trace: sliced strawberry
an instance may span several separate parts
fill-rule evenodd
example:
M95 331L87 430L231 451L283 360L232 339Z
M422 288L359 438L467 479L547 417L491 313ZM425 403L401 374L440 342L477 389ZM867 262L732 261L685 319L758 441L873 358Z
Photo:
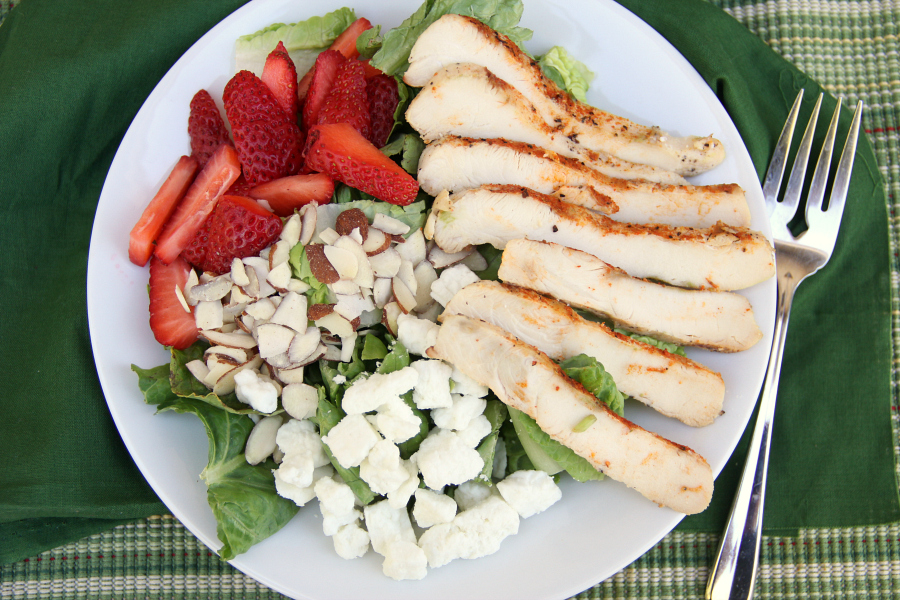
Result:
M311 202L315 202L320 205L330 203L334 190L334 185L332 180L328 175L321 173L308 174L291 176L265 183L250 190L247 195L252 198L264 200L271 206L274 213L281 217L288 217L297 209Z
M220 144L232 142L218 108L210 94L202 89L195 94L190 104L190 112L188 126L192 155L197 161L201 169L204 166Z
M397 82L395 78L382 73L368 79L366 91L371 122L370 134L368 138L375 146L380 148L386 144L394 125L394 113L398 106L400 101Z
M198 163L194 158L182 156L179 160L130 233L129 248L129 258L135 265L144 266L152 254L154 248L153 244L180 202L191 184L198 169Z
M366 138L370 137L371 123L367 93L367 85L364 69L361 62L354 60L348 60L339 66L332 86L318 114L317 124L348 123L355 128Z
M277 47L268 56L261 76L262 80L272 92L285 113L289 115L293 121L297 121L299 105L299 99L297 93L297 75L295 66L283 43L279 41Z
M246 196L248 191L254 187L249 184L242 173L238 178L224 194L232 195Z
M211 215L203 224L193 237L186 248L182 251L180 256L193 266L201 270L205 270L205 260L207 252Z
M348 60L339 52L335 50L327 50L319 54L313 67L310 71L311 79L309 90L304 102L302 120L304 129L308 129L317 122L318 114L331 88L339 67Z
M360 34L365 31L373 27L369 19L359 18L336 38L329 48L329 50L333 50L338 52L348 59L356 59L359 55L356 43ZM313 68L300 79L298 86L298 97L301 102L306 98L311 87L313 75Z
M150 327L156 339L160 344L178 349L185 349L196 341L199 333L193 313L186 309L177 296L176 287L183 291L184 286L187 281L191 268L185 260L178 258L169 264L164 263L154 256L150 259L149 274L149 295Z
M315 125L308 134L304 155L308 168L327 174L333 178L384 201L401 206L409 204L415 199L418 191L418 182L398 165L391 160L348 123Z
M246 180L249 184L254 185L289 175L297 173L302 163L302 135L298 126L282 109L274 95L263 81L250 71L240 71L226 85L223 98L227 117L232 126L234 140Z
M230 145L220 145L207 164L197 176L166 225L158 240L155 255L166 264L172 263L187 246L212 212L218 200L239 176L241 169L236 150Z
M222 197L212 215L204 270L217 274L228 272L233 259L254 256L273 242L282 231L282 220L253 199L241 196L226 196Z

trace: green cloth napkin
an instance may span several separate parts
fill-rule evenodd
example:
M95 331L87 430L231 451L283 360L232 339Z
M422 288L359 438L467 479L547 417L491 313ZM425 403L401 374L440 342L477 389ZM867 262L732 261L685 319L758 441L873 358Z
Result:
M0 380L0 563L13 561L122 522L166 511L132 463L112 423L94 370L86 320L85 277L90 230L101 187L122 135L154 85L195 40L244 2L237 0L127 2L120 0L85 0L77 3L23 0L0 25L0 315L0 348L4 366ZM899 519L890 422L890 316L884 195L871 146L862 142L838 253L826 270L800 288L791 325L774 444L767 510L767 528L838 527L889 522ZM668 36L708 80L732 114L761 173L796 87L803 84L812 93L817 88L729 16L699 0L674 0L664 3L622 2ZM710 513L686 521L684 526L719 531L737 476L729 469L720 477Z

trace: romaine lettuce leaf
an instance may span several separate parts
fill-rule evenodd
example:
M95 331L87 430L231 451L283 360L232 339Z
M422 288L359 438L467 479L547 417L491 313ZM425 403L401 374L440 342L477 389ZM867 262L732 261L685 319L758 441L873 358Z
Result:
M662 341L652 337L631 332L617 327L613 327L613 331L620 334L625 335L639 341L680 356L686 356L684 348L676 344Z
M384 35L379 49L372 55L371 64L386 73L393 75L403 74L408 66L408 58L413 45L424 30L444 14L462 14L476 18L519 44L531 38L532 31L518 26L523 10L522 0L425 0L418 10L397 27ZM365 41L370 51L377 43L377 37L369 35Z
M538 58L538 63L545 74L559 86L577 100L585 102L587 90L595 74L589 70L585 64L576 59L561 46L555 46L546 53Z
M356 20L355 12L348 8L342 8L322 16L316 16L304 21L291 24L276 23L257 32L240 37L235 44L235 71L249 70L260 76L268 54L277 46L278 41L283 42L296 67L298 76L303 76L313 65L319 53L327 49L340 34Z
M510 417L515 427L516 432L529 458L536 468L543 470L552 475L562 470L566 471L576 480L581 482L601 479L606 477L594 468L588 461L567 447L554 440L539 427L533 418L524 413L513 408L509 408Z
M291 250L289 254L289 262L291 266L293 277L298 279L310 285L310 289L306 292L308 299L309 305L318 304L327 304L330 300L330 293L326 285L318 280L312 272L304 246L298 243Z
M204 424L208 437L208 464L200 475L208 487L208 501L217 522L217 534L223 545L218 554L226 561L246 551L252 546L280 530L298 512L298 505L277 494L272 470L277 466L270 460L252 467L247 463L244 454L244 447L254 424L249 417L217 408L199 399L179 397L170 388L166 392L168 364L153 369L145 370L131 366L139 376L139 387L145 393L145 402L157 406L157 412L170 411L195 414Z
M484 462L484 467L478 479L490 484L492 476L494 462L494 458L497 442L500 436L500 430L502 426L507 419L508 414L508 410L505 404L495 398L489 398L484 413L491 425L491 431L480 443L476 449Z
M594 358L584 354L580 354L560 362L559 365L568 377L576 381L620 416L624 416L624 397L617 388L612 376L607 373L601 364Z

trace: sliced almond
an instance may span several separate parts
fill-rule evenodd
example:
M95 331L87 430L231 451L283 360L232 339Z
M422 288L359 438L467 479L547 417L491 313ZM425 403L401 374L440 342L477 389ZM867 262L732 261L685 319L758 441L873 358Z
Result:
M268 260L259 256L257 257L247 257L243 259L244 264L253 268L256 272L259 283L260 291L260 297L267 297L275 293L276 290L265 280L268 274Z
M323 249L324 254L328 261L338 273L340 279L351 280L357 275L359 268L359 261L352 251L339 247L330 245L326 245ZM350 239L345 237L339 239Z
M332 345L325 345L325 352L322 357L323 360L334 362L340 362L341 356L341 350L339 347Z
M257 321L262 322L267 322L274 314L277 308L271 298L263 298L246 306L244 313L252 317Z
M380 213L376 213L372 222L372 226L379 229L388 234L404 235L409 232L410 228L409 226L401 221Z
M211 369L207 363L208 372L202 381L204 384L215 392L216 385L223 376L235 370L237 367L226 362L222 361L213 361L213 365Z
M286 353L296 332L287 326L271 323L265 323L258 326L256 330L256 335L260 354L264 359L268 359L282 353Z
M400 268L400 264L402 259L395 247L390 247L383 251L369 257L369 263L376 277L384 277L391 278L397 275Z
M316 388L310 385L299 382L284 388L282 398L282 404L286 413L295 419L302 420L315 416L318 403L318 392Z
M188 302L181 288L176 284L174 287L175 294L185 311L189 313L191 312L191 307Z
M288 261L291 247L286 241L278 241L271 246L269 257L269 270L271 271L276 267Z
M187 281L185 282L183 290L186 294L188 290L194 286L199 284L199 278L196 270L192 268L189 273Z
M299 242L302 229L302 221L300 215L296 213L288 218L284 223L280 237L287 247L288 251Z
M435 244L431 243L427 253L427 259L435 269L441 269L452 265L463 260L467 257L474 251L474 247L455 253L447 253Z
M296 367L292 367L284 369L276 369L276 376L285 386L289 386L292 384L299 384L303 383L304 377L304 366L300 366ZM324 345L322 350L324 354Z
M287 351L280 353L276 354L265 359L268 364L275 368L289 368L295 366L291 361Z
M314 304L308 308L308 319L314 321L318 320L331 313L334 311L334 304Z
M234 322L225 322L219 329L219 331L226 332L230 333L235 331L238 329Z
M253 465L257 465L273 454L277 447L276 440L276 433L283 423L281 415L276 415L263 418L255 424L248 436L245 448L245 458L248 464Z
M311 287L311 286L303 281L298 279L293 278L288 281L287 290L300 294L306 293Z
M245 305L255 300L245 293L241 286L236 285L232 287L232 289L229 298L229 304L243 304Z
M350 252L356 258L357 273L349 279L361 287L371 288L374 282L374 273L366 253L361 244L349 236L341 236L334 244L334 248L338 248Z
M315 234L317 223L317 204L314 202L305 205L300 209L299 214L301 218L302 225L299 243L305 246L310 242Z
M357 208L353 208L344 211L337 217L335 227L338 234L345 236L349 236L354 230L357 230L362 239L363 244L368 236L369 223L368 219L363 211Z
M308 356L304 359L298 363L292 364L291 369L305 366L313 363L317 361L325 355L326 351L326 345L323 343L319 343L313 353Z
M416 305L416 296L408 287L399 276L392 279L392 288L394 296L399 306L403 313L408 313L415 309Z
M254 329L255 319L251 316L246 314L242 314L239 318L236 319L235 323L239 329L249 335L253 336L255 331Z
M393 296L393 293L391 283L391 279L387 278L376 278L373 288L373 302L377 308L382 308L390 301Z
M379 229L373 228L369 228L368 235L363 242L362 247L370 257L381 253L389 248L392 242L392 238Z
M232 289L233 283L228 275L215 278L204 284L192 286L186 295L188 304L195 305L200 302L218 301L225 297Z
M417 283L416 294L416 302L418 307L423 307L432 301L430 294L432 284L439 278L435 269L428 261L424 260L414 268L414 275Z
M326 256L325 251L325 246L322 244L308 244L305 249L307 258L313 275L320 283L331 284L341 279L339 273Z
M341 236L338 232L331 228L327 228L319 232L319 238L324 244L329 245L333 244Z
M357 333L351 334L353 335L341 337L341 347L340 362L348 363L352 360L352 356L355 344L358 337Z
M415 275L414 266L410 261L401 258L401 263L397 273L396 278L399 278L414 295L417 294L418 287L418 283Z
M336 336L343 337L347 336L353 333L354 329L350 321L336 312L333 312L315 321L316 327L327 330Z
M269 320L269 323L284 325L292 329L296 332L302 332L306 330L308 321L307 312L307 299L305 295L294 293L296 292L289 292L281 298L282 300L274 314Z
M273 268L269 273L267 277L267 282L280 292L282 292L286 290L292 275L291 267L288 262L282 262Z
M468 267L472 271L477 273L485 270L488 266L487 260L484 257L480 252L473 248L472 252L460 262Z
M213 355L220 356L225 356L230 358L240 365L249 359L248 352L244 349L222 346L211 346L205 351L204 355L208 357Z
M213 393L220 396L228 394L234 391L234 376L238 373L245 369L257 369L262 363L262 358L258 355L255 356L242 365L232 369L223 374L218 378L213 387Z
M208 341L211 345L218 345L236 348L251 349L257 346L256 340L248 334L239 332L224 333L213 330L201 330L200 336Z
M404 314L397 301L393 301L388 303L384 306L382 322L392 336L397 337L398 331L398 327L397 320L400 314Z
M248 284L244 286L241 286L244 294L251 299L259 299L261 296L260 290L261 291L259 278L256 270L252 268L248 268L245 264L245 272L248 280Z
M339 314L349 321L352 321L360 316L363 312L373 310L376 308L373 301L358 294L354 295L339 295L338 293L334 311Z
M402 258L410 262L415 267L426 258L426 241L420 228L406 238L406 242L396 247Z
M330 285L332 291L337 295L352 295L361 293L359 285L351 280L341 280Z
M229 367L238 367L246 361L239 361L229 356L222 354L211 354L206 356L206 362L207 368L211 371L215 370L221 365L225 365Z
M317 350L321 340L321 331L316 327L308 327L305 332L295 335L289 347L288 354L291 364L295 365L300 364L305 364L305 360Z
M195 378L208 387L213 387L205 382L209 374L210 370L206 364L202 360L196 359L184 364Z

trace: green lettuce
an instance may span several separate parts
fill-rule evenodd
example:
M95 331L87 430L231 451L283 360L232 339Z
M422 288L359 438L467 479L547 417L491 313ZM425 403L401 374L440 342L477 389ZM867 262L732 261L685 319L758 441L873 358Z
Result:
M299 279L307 284L311 287L306 293L308 299L309 305L330 303L331 296L326 284L319 281L312 272L304 245L297 243L291 250L289 254L289 262L291 266L293 277Z
M254 33L239 37L235 44L235 71L248 70L260 76L267 57L280 41L284 44L295 65L299 77L305 74L313 65L319 53L327 49L340 34L356 20L355 12L348 8L342 8L322 16L316 16L304 21L291 24L276 23Z
M244 455L246 441L254 425L249 416L223 410L199 399L181 397L174 392L169 384L168 364L153 369L145 370L132 365L139 378L139 387L144 393L146 403L157 406L157 412L170 411L195 414L205 426L208 438L208 462L200 476L207 486L207 498L217 523L217 535L223 545L218 554L225 560L230 560L280 530L300 509L295 503L278 495L272 471L277 466L272 460L256 465L248 465Z
M489 483L491 482L495 454L497 443L500 437L500 430L502 426L507 419L508 413L507 406L496 398L490 398L487 402L486 407L483 413L491 425L491 431L480 443L476 449L484 462L484 466L478 478L483 481Z
M639 341L680 356L687 356L682 346L673 343L662 341L652 337L631 332L617 327L613 327L613 331L620 334L625 335Z
M319 214L319 223L333 223L339 213L352 208L359 208L371 222L377 212L398 220L409 226L411 232L421 228L424 224L427 217L425 200L419 200L406 206L399 206L380 201L375 201L363 193L340 183L336 188L335 196L337 203L323 205L318 208Z
M612 377L595 358L581 354L559 362L559 365L567 376L582 385L585 389L607 405L612 410L620 416L624 416L624 397L617 387Z
M405 20L401 25L385 34L378 45L377 33L366 36L364 50L371 55L371 64L386 73L393 75L401 74L407 70L410 51L415 42L424 30L444 14L462 14L476 18L519 44L531 38L532 31L518 26L523 10L522 0L425 0L418 10ZM370 52L377 47L375 53Z
M538 63L544 73L560 87L567 92L574 98L585 103L587 90L595 75L589 70L585 64L576 59L561 46L555 46L546 53L538 58Z

